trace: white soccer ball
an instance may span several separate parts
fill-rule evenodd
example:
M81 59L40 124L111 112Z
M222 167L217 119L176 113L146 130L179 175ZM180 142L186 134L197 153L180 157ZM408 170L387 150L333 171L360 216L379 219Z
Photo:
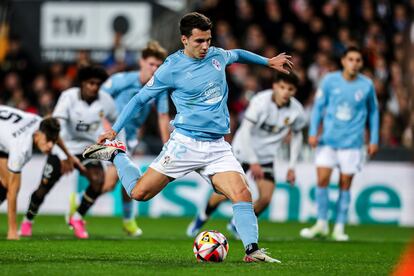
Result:
M222 262L226 257L229 249L229 245L227 240L225 236L219 232L214 230L210 230L208 231L204 231L198 234L195 239L193 249L196 259L201 262Z

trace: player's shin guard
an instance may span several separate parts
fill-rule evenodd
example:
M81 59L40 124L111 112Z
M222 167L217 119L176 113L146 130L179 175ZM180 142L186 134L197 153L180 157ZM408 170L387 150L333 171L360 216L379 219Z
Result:
M328 195L328 188L326 187L317 187L316 190L317 213L317 215L318 220L320 220L327 221L328 217L329 200Z
M337 203L337 212L336 223L343 224L345 224L347 220L348 211L351 197L350 196L350 191L348 190L340 190L339 197Z
M237 231L241 239L246 250L250 250L249 246L250 247L257 247L258 239L258 226L257 219L254 213L253 206L252 202L239 202L234 204L233 205L233 214ZM259 248L253 248L256 250Z
M90 185L84 193L80 204L77 210L78 213L83 217L94 203L97 198L100 194L100 192L96 192L91 185Z
M132 190L135 186L138 180L141 176L142 174L139 168L136 167L131 161L125 153L120 153L115 156L113 162L117 170L121 183L125 189L128 195L131 196L131 192Z
M7 197L7 190L0 182L0 205Z

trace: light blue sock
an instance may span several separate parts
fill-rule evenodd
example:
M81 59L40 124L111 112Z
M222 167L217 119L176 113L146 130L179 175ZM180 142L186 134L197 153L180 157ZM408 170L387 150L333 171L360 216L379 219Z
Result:
M349 190L340 190L339 197L337 203L337 212L336 223L340 223L344 224L347 222L347 218L350 201L351 198Z
M328 218L329 199L328 196L328 188L326 187L317 187L316 190L317 213L317 218L320 220L325 220L325 222Z
M122 202L123 214L123 219L125 220L129 220L133 219L134 214L133 213L133 201L130 201L126 202Z
M142 174L139 168L136 167L131 161L125 153L118 153L115 157L113 162L117 170L119 178L128 195L130 196L131 194L132 189L134 188L136 184L138 179L140 178Z
M233 204L233 214L237 231L242 241L245 248L250 244L254 243L258 244L258 227L257 218L254 213L253 204L250 202L240 202Z

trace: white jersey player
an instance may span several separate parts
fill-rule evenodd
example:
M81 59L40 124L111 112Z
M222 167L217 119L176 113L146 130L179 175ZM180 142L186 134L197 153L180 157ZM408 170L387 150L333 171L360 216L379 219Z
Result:
M295 178L295 173L294 168L297 161L302 144L303 139L302 130L306 124L306 121L302 105L293 97L296 93L298 80L295 75L278 74L274 77L272 89L266 90L259 93L253 97L245 113L244 118L239 128L236 133L232 144L234 155L242 165L245 172L250 171L256 182L259 193L259 197L254 204L254 210L257 217L267 208L270 203L275 187L274 164L277 153L281 145L291 133L289 167L286 178L289 183L294 184ZM196 235L212 213L227 197L213 192L208 202L206 209L198 214L187 229L187 235L192 237ZM234 223L230 222L227 227L237 238L238 236Z
M83 217L101 193L104 180L104 169L100 161L83 160L81 154L86 146L96 140L100 133L104 132L103 121L114 122L117 114L114 101L109 94L98 90L107 77L106 72L101 68L92 66L88 66L80 69L78 76L80 87L70 88L62 93L53 112L53 116L59 119L62 129L61 135L70 153L74 155L81 160L82 166L78 167L79 171L86 176L89 181L89 185L83 195L79 206L69 218L69 224L73 227L76 238L89 238L84 225ZM22 223L20 231L22 236L31 236L33 221L45 197L62 175L61 171L66 162L60 151L54 149L53 153L49 155L43 171L43 176L40 185L32 194L28 210Z
M31 159L33 145L41 152L48 154L56 142L63 147L64 152L68 153L59 139L59 132L60 128L59 123L56 119L50 118L43 119L35 114L27 113L17 109L1 105L0 108L0 139L0 205L7 197L8 201L8 217L9 225L7 239L18 239L16 216L17 203L16 201L17 195L21 182L21 172L26 163Z

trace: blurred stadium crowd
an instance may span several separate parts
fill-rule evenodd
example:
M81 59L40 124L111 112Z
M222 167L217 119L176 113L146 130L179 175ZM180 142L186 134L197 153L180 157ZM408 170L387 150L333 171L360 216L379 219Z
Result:
M298 100L302 102L309 115L313 102L314 95L320 80L325 73L339 69L339 61L342 51L347 47L353 45L360 47L364 51L365 65L363 73L373 79L379 103L381 114L380 146L395 147L413 147L410 117L412 102L406 81L409 76L405 57L406 39L411 23L410 15L414 9L414 1L368 0L357 1L329 0L324 1L300 0L206 0L193 2L194 9L209 16L214 23L213 45L227 49L243 48L268 57L274 56L281 51L292 54L296 72L300 79L300 88L297 95ZM22 45L18 36L10 33L8 40L8 47L4 56L0 58L0 103L16 107L28 111L46 115L52 111L60 92L73 85L75 81L77 70L81 65L91 63L88 51L78 51L76 63L66 64L57 62L39 65L34 64ZM239 64L234 64L228 68L230 94L229 105L232 115L232 127L234 131L251 97L258 91L269 88L271 84L271 73L269 69ZM128 54L118 55L116 50L122 37L115 36L113 54L109 55L103 64L110 74L120 71L132 69L136 64Z

